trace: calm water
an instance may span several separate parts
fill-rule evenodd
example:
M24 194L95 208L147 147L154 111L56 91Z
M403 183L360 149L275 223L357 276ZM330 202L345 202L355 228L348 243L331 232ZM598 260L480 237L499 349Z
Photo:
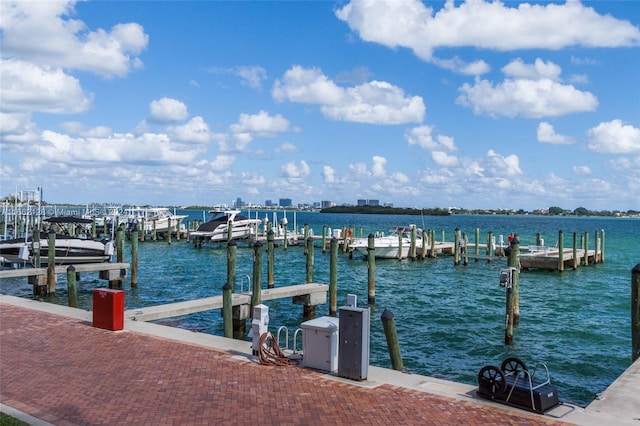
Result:
M571 246L574 231L580 235L587 231L592 249L595 230L605 230L605 263L563 272L523 271L520 275L520 325L515 329L514 346L504 346L505 292L498 284L500 268L506 267L506 261L470 261L469 265L454 266L452 257L411 261L376 261L376 304L371 311L371 365L391 367L380 317L385 308L394 312L404 366L412 372L476 385L478 371L486 364L499 365L504 358L517 355L532 369L540 362L547 365L562 400L580 405L587 405L631 364L630 296L631 270L640 260L640 219L473 216L429 217L326 214L301 212L296 217L298 227L307 222L316 235L321 235L323 224L336 229L353 224L357 235L387 230L392 226L414 223L420 227L435 229L438 241L445 230L447 240L452 241L455 227L467 233L472 244L476 227L480 229L480 240L485 243L487 231L492 231L497 239L512 232L518 233L522 245L535 244L536 232L541 234L548 246L555 246L559 229L564 231L565 248ZM163 241L141 243L139 247L139 281L137 289L131 289L128 281L123 284L127 309L218 295L226 280L226 249L196 248L183 241L175 241L170 245ZM338 263L338 306L345 304L347 293L357 294L360 307L367 307L367 262L355 253L352 259L341 253ZM306 280L306 260L301 247L279 248L275 252L276 286L300 284ZM219 310L162 321L167 325L218 335L224 334ZM283 324L292 331L302 323L302 306L293 305L288 300L265 303L270 307L270 329L274 332ZM253 249L238 249L236 288L248 289L251 282ZM91 309L92 289L106 286L95 274L85 274L77 285L80 308ZM314 282L329 283L329 250L325 254L316 246ZM32 289L25 279L0 281L1 293L31 297ZM49 302L67 304L65 276L59 276L57 294L47 297ZM328 315L328 305L317 306L316 316ZM191 219L202 220L202 211L187 211ZM266 288L266 258L264 254L262 277ZM289 229L293 228L293 215L288 213Z

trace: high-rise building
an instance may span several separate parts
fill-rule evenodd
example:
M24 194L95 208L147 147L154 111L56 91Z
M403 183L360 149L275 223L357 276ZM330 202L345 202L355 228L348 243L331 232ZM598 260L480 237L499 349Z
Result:
M292 200L289 198L280 198L279 201L279 206L284 208L285 207L291 207L292 205Z

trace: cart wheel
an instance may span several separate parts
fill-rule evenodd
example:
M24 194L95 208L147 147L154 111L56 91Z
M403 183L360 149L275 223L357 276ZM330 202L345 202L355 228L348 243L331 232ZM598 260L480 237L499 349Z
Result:
M527 368L524 362L518 358L512 357L504 360L501 365L501 370L507 375L517 375L524 371L527 372Z
M502 394L506 389L505 375L498 367L489 365L481 369L478 375L479 388L480 392L493 398Z

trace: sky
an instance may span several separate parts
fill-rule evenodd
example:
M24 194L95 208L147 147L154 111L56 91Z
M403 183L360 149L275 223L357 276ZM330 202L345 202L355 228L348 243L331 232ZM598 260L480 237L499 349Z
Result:
M400 207L456 207L474 209L536 209L554 206L595 210L640 210L640 1L535 2L378 0L372 1L1 1L0 6L0 197L41 187L46 203L109 203L162 206L231 204L238 198L255 205L290 197L294 204L330 201L340 205L370 199Z

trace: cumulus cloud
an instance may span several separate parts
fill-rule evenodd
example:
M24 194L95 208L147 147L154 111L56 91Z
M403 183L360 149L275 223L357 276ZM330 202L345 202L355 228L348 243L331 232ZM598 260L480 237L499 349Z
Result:
M324 182L328 184L333 184L338 182L338 180L336 177L335 169L330 166L324 166L323 168L322 175Z
M567 136L561 135L556 133L553 126L546 122L540 122L537 129L537 137L538 141L543 143L560 144L570 144L574 142L573 138Z
M506 72L523 74L535 72L535 79L515 78L507 78L501 83L495 85L489 81L476 78L474 84L464 83L459 89L460 94L455 103L474 109L474 113L478 115L501 116L513 117L520 116L531 118L551 117L595 110L598 104L597 98L591 93L578 90L573 85L566 85L549 78L539 78L539 71L532 67L518 69L508 68ZM520 68L518 64L515 68Z
M549 79L557 82L560 79L561 69L558 65L550 61L546 62L539 58L537 58L533 64L526 64L519 58L514 60L502 68L502 71L507 77L522 78L530 80Z
M415 127L407 131L404 136L409 145L417 145L425 149L431 150L448 151L456 151L457 147L455 146L454 139L451 137L443 135L436 135L435 141L432 134L435 127L430 125L424 125Z
M20 1L2 1L0 5L0 14L3 18L0 24L2 35L3 56L16 58L45 67L80 70L94 73L105 77L124 76L133 69L143 66L139 56L148 45L148 36L141 25L134 23L118 23L108 30L100 28L92 31L82 21L70 18L75 14L74 7L75 1L52 1L42 2Z
M150 120L158 122L165 123L178 121L186 119L188 116L187 106L182 102L175 99L165 97L158 100L155 100L150 103Z
M283 143L277 147L276 146L275 152L288 152L292 153L294 152L298 152L298 148L293 144L286 142L284 143Z
M0 86L1 98L0 107L3 112L40 112L62 114L85 112L90 106L93 99L93 94L84 92L77 78L64 73L60 68L43 67L27 62L15 59L1 59L0 64Z
M198 116L193 118L183 125L168 127L167 132L171 137L174 140L185 143L193 143L206 144L211 140L211 136L208 125L202 117Z
M237 123L230 126L230 131L233 133L244 133L256 135L262 137L273 137L280 133L285 132L290 130L290 122L279 114L272 116L265 111L261 110L258 114L240 114L239 118Z
M281 167L282 176L288 181L291 182L299 181L309 176L310 174L310 168L307 163L303 159L297 163L292 162L287 163Z
M173 144L167 134L158 134L148 133L138 136L129 133L121 134L116 132L105 137L72 137L68 135L46 130L41 135L42 142L33 149L45 160L61 164L97 163L140 164L189 164L198 158L202 153L200 149L188 149L183 145Z
M509 3L480 0L466 1L458 5L452 0L447 0L441 9L437 10L418 0L392 1L367 0L350 2L335 12L337 17L344 22L364 41L373 42L392 48L403 47L410 49L420 58L426 61L432 61L434 49L453 47L471 47L504 51L523 49L559 49L571 46L605 47L640 46L640 30L628 21L616 19L609 15L603 15L577 1L569 1L563 4L548 4L542 5L523 3L513 6Z
M487 155L478 161L482 170L482 175L491 177L502 176L515 176L523 174L521 169L520 169L518 156L514 154L506 156L501 155L492 150L488 150Z
M589 129L587 133L588 139L588 148L593 151L597 152L618 154L640 152L640 129L632 126L623 124L621 120L616 119L609 122L604 122L593 128Z
M324 116L333 120L374 124L401 124L411 122L422 122L426 109L422 98L418 96L407 96L402 89L389 83L375 80L355 86L344 88L339 86L325 75L317 68L304 68L300 66L295 66L285 72L282 78L275 81L272 91L273 98L277 101L287 101L299 103L320 105L320 110Z
M437 166L444 167L452 167L458 165L458 159L456 156L450 155L443 151L432 151L432 159Z

